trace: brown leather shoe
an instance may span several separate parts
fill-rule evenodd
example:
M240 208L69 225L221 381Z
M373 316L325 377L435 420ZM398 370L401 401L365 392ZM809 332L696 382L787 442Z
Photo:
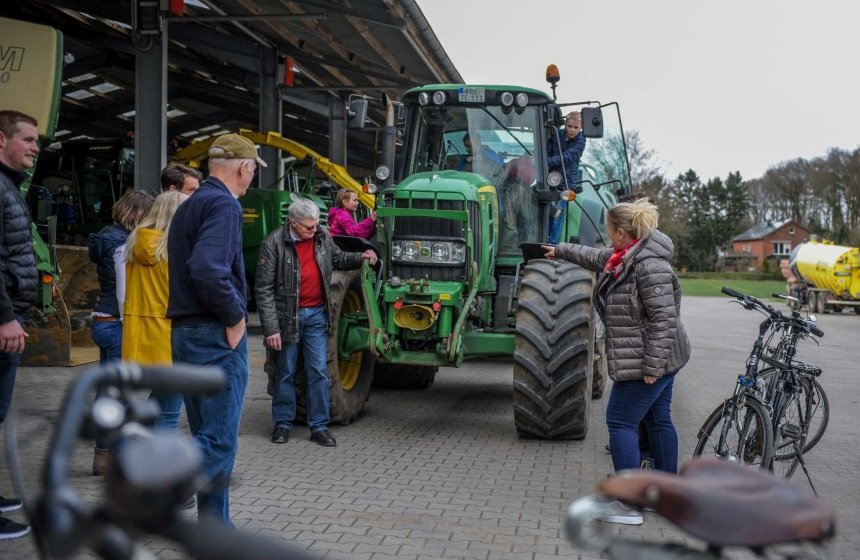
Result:
M92 466L93 476L100 476L104 475L112 458L108 449L95 448Z

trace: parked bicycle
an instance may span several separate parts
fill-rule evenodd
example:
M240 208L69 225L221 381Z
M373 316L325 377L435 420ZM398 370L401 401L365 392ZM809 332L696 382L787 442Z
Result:
M759 328L759 333L746 363L746 372L738 377L734 395L715 410L701 428L694 455L710 454L736 462L767 468L786 478L790 478L800 464L813 485L802 456L820 440L829 418L829 404L817 378L821 373L820 369L795 360L798 342L811 336L822 337L824 332L816 326L814 316L803 316L797 309L787 316L754 297L723 287L722 292L732 297L747 310L757 310L766 316Z
M26 499L18 468L14 438L7 437L7 453L19 495L23 498L41 558L68 558L86 548L104 559L117 560L154 557L142 549L139 540L148 535L164 537L180 545L190 557L205 560L269 559L288 560L318 560L317 556L291 546L226 528L220 523L195 522L180 515L180 506L208 481L203 478L202 455L197 446L171 431L152 431L147 427L159 414L158 405L140 394L151 391L167 393L210 394L224 389L226 379L220 368L176 364L172 367L144 367L131 363L116 363L87 371L74 381L67 392L43 471L41 493L33 503ZM77 438L90 440L97 437L119 444L116 460L105 475L105 497L100 503L86 503L68 480L68 466Z
M716 560L724 558L725 548L734 547L749 549L758 556L790 558L825 557L829 543L835 534L835 517L829 505L768 472L745 468L739 464L713 458L699 458L682 468L679 476L657 471L624 471L598 484L599 495L582 498L572 503L567 510L564 528L569 540L578 548L594 551L616 560ZM705 546L699 548L681 543L655 542L625 537L609 531L598 521L605 517L615 499L640 509L649 508L690 536L702 540Z

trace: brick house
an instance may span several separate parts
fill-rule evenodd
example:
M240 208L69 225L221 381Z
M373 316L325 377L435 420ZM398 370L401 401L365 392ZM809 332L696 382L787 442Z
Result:
M724 269L737 271L762 270L767 260L774 260L773 267L778 266L779 259L788 257L792 249L804 242L809 240L810 231L793 220L786 220L778 223L768 222L756 225L731 239L731 251L724 256Z

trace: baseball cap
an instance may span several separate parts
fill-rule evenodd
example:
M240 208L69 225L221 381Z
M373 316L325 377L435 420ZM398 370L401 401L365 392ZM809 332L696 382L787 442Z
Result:
M208 153L209 158L234 159L255 159L260 166L267 167L267 165L259 156L255 145L251 140L241 135L233 133L228 133L217 137L210 147Z

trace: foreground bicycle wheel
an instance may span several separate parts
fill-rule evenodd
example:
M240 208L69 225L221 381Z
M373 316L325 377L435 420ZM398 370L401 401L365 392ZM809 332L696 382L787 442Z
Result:
M730 399L718 407L709 417L702 426L693 456L715 456L742 465L765 469L770 468L773 454L773 430L770 417L759 401L749 399Z

